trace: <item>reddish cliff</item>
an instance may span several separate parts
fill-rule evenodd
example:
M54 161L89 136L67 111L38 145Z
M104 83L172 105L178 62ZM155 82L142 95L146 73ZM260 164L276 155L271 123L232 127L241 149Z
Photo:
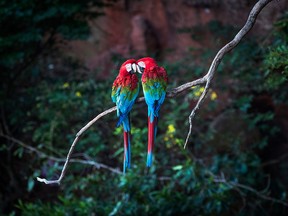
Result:
M213 47L214 43L209 36L209 32L205 26L208 22L215 20L225 24L229 24L239 29L245 23L249 12L256 1L245 1L229 0L225 1L215 0L144 0L135 1L123 0L119 0L104 10L105 16L90 21L91 30L92 34L87 41L75 41L70 44L70 49L69 53L81 60L90 71L100 70L102 76L108 75L111 68L111 58L114 56L123 56L124 58L148 55L155 55L159 59L166 59L173 60L186 56L188 48L193 47ZM271 28L273 23L287 6L287 1L276 1L267 6L261 13L251 34L267 34ZM197 31L192 32L197 37L202 39L201 42L195 40L191 37L191 28L198 27Z

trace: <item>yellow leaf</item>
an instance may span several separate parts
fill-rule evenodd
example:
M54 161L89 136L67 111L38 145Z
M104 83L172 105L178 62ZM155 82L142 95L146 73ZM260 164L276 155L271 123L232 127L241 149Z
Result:
M82 96L81 92L78 91L75 93L76 97L82 97Z
M62 87L65 88L69 88L70 86L68 82L65 82Z
M217 93L213 91L210 96L211 100L216 100L218 96L217 97Z
M175 132L176 130L173 124L169 124L168 127L167 133L170 134Z

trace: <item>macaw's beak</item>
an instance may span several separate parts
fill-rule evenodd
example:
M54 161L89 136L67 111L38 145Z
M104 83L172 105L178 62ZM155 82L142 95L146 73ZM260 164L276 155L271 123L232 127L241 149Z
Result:
M137 72L141 74L143 73L145 68L142 67L138 65L136 65L137 69Z
M132 63L131 67L132 65L132 71L130 72L134 73L137 73L137 65L134 63Z

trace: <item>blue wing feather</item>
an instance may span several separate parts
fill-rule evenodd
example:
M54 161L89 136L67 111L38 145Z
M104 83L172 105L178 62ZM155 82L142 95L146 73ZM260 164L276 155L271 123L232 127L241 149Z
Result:
M139 86L136 90L136 92L134 91L126 91L120 86L115 92L112 98L112 100L116 103L117 109L117 115L119 118L118 122L117 123L117 127L121 125L123 122L123 126L125 131L130 131L130 126L128 118L128 115L132 108L133 104L134 104L139 92Z
M160 108L163 103L165 99L166 93L164 90L160 90L162 87L161 83L157 82L156 82L152 84L154 85L149 86L149 90L144 91L144 95L146 103L148 107L148 116L150 117L150 121L152 122L154 118L154 116L158 117Z

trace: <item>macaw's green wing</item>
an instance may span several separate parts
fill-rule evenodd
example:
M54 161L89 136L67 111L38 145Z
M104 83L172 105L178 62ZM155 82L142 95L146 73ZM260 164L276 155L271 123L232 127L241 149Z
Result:
M165 99L166 94L167 82L168 81L167 74L164 68L160 67L155 67L145 74L148 74L143 78L142 79L143 90L145 98L148 108L148 116L153 119L153 115L154 116L158 117L159 110Z
M111 98L114 103L116 103L117 109L117 116L119 116L120 115L119 108L117 105L117 101L120 95L121 90L121 86L119 82L119 78L117 77L114 82L112 87Z

